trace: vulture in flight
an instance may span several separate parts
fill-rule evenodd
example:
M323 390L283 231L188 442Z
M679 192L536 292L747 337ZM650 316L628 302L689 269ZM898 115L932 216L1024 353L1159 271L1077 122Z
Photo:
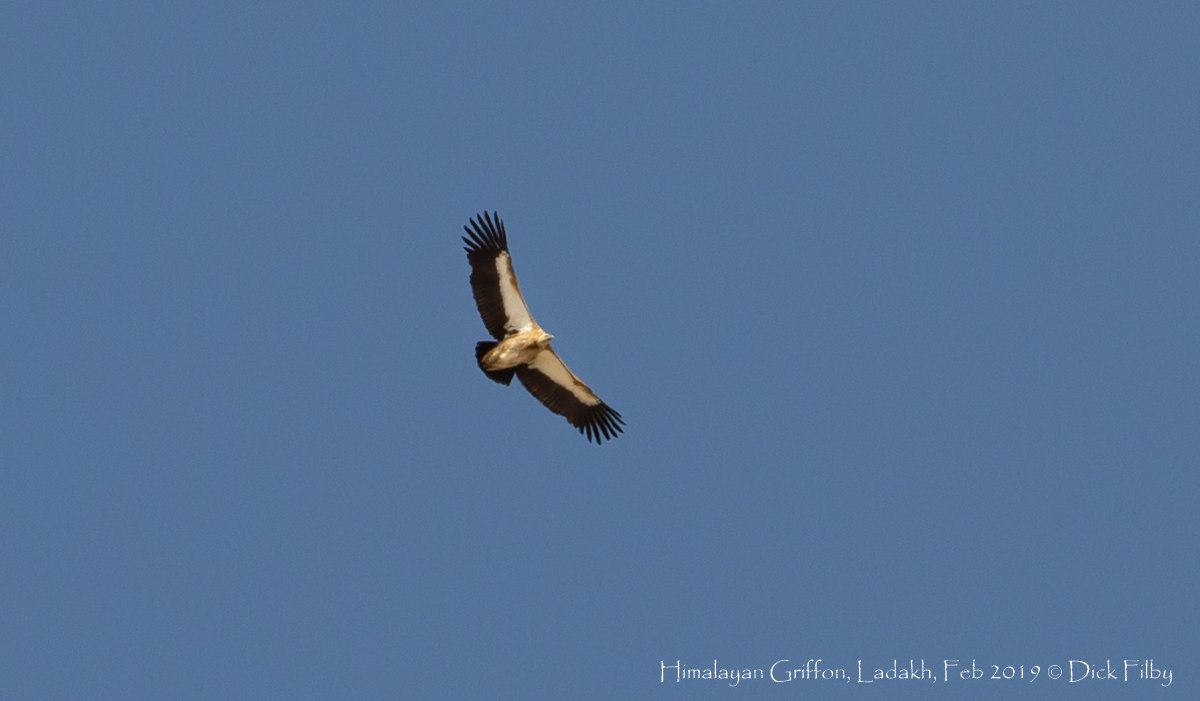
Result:
M514 374L531 394L551 411L564 417L591 441L598 443L614 438L623 431L624 422L620 414L601 400L590 388L571 371L550 346L553 336L542 329L533 318L521 293L509 253L504 225L499 218L486 212L471 219L463 240L471 269L470 280L475 301L485 327L495 340L476 343L477 363L487 377L500 384L509 385Z

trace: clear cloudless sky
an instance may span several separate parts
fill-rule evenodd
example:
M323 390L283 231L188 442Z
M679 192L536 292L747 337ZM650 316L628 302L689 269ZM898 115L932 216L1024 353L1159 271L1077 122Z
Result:
M8 2L0 11L0 691L2 699L1013 699L1197 698L1200 645L1198 514L1200 446L1200 12L1193 3L904 2L896 3ZM595 447L519 388L490 383L474 365L473 343L487 337L471 299L461 226L484 208L501 212L524 292L566 362L628 420L620 439ZM924 660L938 681L677 681L673 667L765 670L813 659L851 674ZM1070 667L1151 658L1173 681L1069 680ZM946 658L980 666L1040 667L1036 681L942 680Z

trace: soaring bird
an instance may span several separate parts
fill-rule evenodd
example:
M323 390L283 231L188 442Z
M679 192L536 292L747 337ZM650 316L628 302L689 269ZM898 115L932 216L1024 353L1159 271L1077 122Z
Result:
M528 391L552 412L563 416L591 441L598 443L614 438L623 431L623 418L572 372L550 346L553 336L542 329L533 318L522 295L513 267L504 226L499 217L486 211L470 220L463 240L471 270L470 281L476 305L486 328L495 340L477 342L475 354L478 364L487 377L500 384L509 385L515 374Z

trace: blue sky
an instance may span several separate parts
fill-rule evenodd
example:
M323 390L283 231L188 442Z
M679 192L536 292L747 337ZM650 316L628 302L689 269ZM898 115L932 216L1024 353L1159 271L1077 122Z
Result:
M23 3L0 10L0 324L0 696L7 698L1149 698L1196 689L1200 376L1200 167L1199 12L1185 3L918 3L455 4ZM485 208L503 216L524 293L563 358L628 421L621 438L597 448L521 390L491 384L473 364L473 343L487 337L471 300L460 227ZM932 682L660 681L663 663L753 670L813 658L852 672L922 659L940 675ZM1048 680L1049 666L1152 658L1173 683ZM940 680L945 659L1041 668L1035 682Z

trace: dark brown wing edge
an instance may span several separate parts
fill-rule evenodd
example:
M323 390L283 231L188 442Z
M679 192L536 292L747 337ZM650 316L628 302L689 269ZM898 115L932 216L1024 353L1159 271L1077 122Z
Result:
M553 412L563 416L591 441L600 444L606 439L612 439L622 432L624 421L618 412L603 402L593 405L589 405L581 401L566 388L554 382L543 373L527 366L519 366L516 371L519 380L531 394Z
M508 251L506 233L498 214L493 215L485 212L470 219L470 227L463 226L468 236L462 237L471 269L470 281L474 298L483 323L490 334L497 340L504 339L507 320L500 290L500 283L495 261L500 254Z

